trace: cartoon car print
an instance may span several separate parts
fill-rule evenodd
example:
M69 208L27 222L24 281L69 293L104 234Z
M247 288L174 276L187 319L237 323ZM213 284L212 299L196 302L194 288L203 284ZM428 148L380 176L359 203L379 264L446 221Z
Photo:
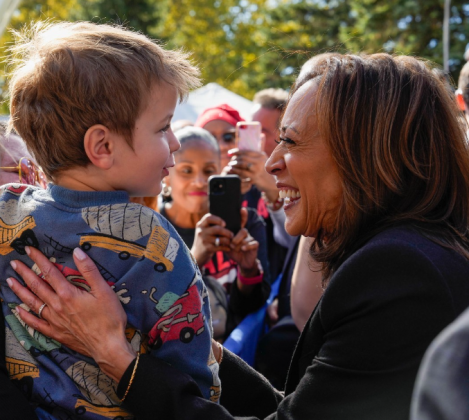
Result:
M174 245L174 239L170 237L169 233L160 226L155 226L152 230L146 247L135 242L129 241L105 234L94 233L81 236L80 242L80 246L84 251L88 251L93 247L97 247L107 249L117 253L121 260L126 260L132 257L142 259L146 258L156 263L154 266L155 271L162 273L173 270L173 262L167 257L169 254L173 255L175 245L178 246L177 241Z
M204 330L204 317L201 311L202 303L196 284L194 282L184 294L180 296L168 310L163 315L158 322L154 325L149 334L149 345L159 349L165 341L178 340L184 343L190 343L195 336L201 334ZM166 297L164 294L162 300Z
M109 419L118 420L129 420L134 418L134 416L124 409L118 406L112 406L96 405L92 404L85 399L78 395L74 395L72 396L77 397L77 401L75 405L75 413L80 416L88 412L89 413L97 414Z
M32 230L36 225L33 216L26 216L21 222L14 224L7 224L0 218L0 255L7 255L14 250L23 255L27 254L24 249L27 245L31 246L38 247L38 242Z
M39 356L42 352L47 351L47 352L61 348L61 344L53 339L49 338L30 327L24 323L19 316L16 309L17 304L15 303L7 304L11 310L12 314L5 316L5 320L18 341L21 345L35 357ZM30 308L23 304L21 304L22 309L30 312Z
M5 357L6 367L9 372L10 378L12 380L20 380L25 377L31 377L35 378L39 377L39 368L32 363L19 359L11 358L13 357Z
M210 388L210 395L209 399L213 402L218 402L220 398L221 390L221 382L218 375L219 371L219 366L211 350L208 362L208 366L212 374L213 380L212 386Z
M7 191L11 194L16 196L20 196L28 187L27 185L19 184L15 184L10 186L5 190Z

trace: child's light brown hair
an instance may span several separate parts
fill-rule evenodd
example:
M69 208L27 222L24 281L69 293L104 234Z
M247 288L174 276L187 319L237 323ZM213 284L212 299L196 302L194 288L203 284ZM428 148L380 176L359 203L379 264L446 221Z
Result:
M103 25L86 22L37 23L29 28L17 33L15 46L11 48L14 69L10 84L10 108L11 112L10 129L14 128L21 136L46 174L50 178L64 170L78 166L85 166L90 163L83 146L84 134L94 124L102 124L112 131L123 135L128 143L132 146L132 135L136 120L147 105L151 88L158 84L166 83L175 87L182 101L190 90L200 85L199 70L190 63L186 53L165 50L154 41L139 33L133 32L120 26Z

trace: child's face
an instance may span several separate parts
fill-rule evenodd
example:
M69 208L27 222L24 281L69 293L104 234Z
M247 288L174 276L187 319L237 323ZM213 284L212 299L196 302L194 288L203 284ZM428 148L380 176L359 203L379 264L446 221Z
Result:
M168 168L174 165L173 153L180 148L180 144L172 132L170 124L177 101L177 93L175 88L167 84L153 85L147 107L138 118L135 125L133 136L133 150L126 144L121 143L120 158L120 167L117 175L116 188L127 191L132 196L157 196L161 191L163 178L168 175Z
M170 174L166 181L171 188L171 195L173 203L183 208L192 214L208 213L208 178L212 175L220 174L220 160L219 153L206 143L199 141L192 141L185 145L182 151L178 152L175 156L176 162L175 167L170 169Z

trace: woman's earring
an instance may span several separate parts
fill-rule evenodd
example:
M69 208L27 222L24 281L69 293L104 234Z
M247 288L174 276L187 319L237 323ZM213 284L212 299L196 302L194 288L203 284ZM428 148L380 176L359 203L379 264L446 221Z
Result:
M171 187L164 182L163 181L162 195L166 198L172 197L171 196Z

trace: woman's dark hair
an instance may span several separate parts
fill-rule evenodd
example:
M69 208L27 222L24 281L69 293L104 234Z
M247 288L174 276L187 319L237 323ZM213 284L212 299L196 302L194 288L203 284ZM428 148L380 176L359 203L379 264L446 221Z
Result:
M181 151L184 150L185 144L194 141L201 141L209 145L219 154L220 150L218 143L211 133L204 129L199 127L187 126L176 131L175 135L181 144Z
M320 231L311 248L312 257L323 264L326 280L358 245L378 231L396 223L412 222L428 238L469 258L469 151L464 131L458 120L459 112L445 83L433 73L430 64L412 57L381 54L364 56L333 54L326 54L309 61L292 90L291 96L308 80L314 79L318 87L315 106L321 134L326 140L341 176L343 189L343 198L332 232Z

